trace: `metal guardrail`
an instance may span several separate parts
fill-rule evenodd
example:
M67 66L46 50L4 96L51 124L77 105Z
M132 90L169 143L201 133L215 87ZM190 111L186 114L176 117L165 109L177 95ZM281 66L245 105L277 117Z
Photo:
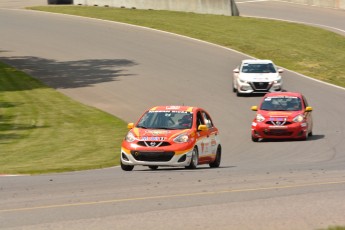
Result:
M238 16L239 12L236 6L235 0L74 0L73 4L78 5L99 6L103 6L123 8L148 9L178 11L199 13L210 14L214 14L232 16Z
M201 13L218 14L236 16L240 14L236 5L236 0L47 0L49 4L68 4L81 5L98 6L121 7L131 8L146 9L169 10L192 12ZM330 8L345 10L345 0L277 0L275 1L287 2L306 5Z

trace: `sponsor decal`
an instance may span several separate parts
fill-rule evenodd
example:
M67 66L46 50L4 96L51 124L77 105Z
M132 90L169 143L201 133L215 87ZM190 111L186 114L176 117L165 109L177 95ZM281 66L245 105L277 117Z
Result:
M189 111L185 111L173 110L151 110L147 112L150 113L171 113L171 112L175 113L188 114L193 114Z
M291 112L276 111L271 111L273 112L268 112L268 115L273 117L276 116L276 117L281 116L287 116L291 115Z
M147 137L145 136L141 138L141 141L162 141L166 140L166 137Z
M179 110L180 108L180 106L167 106L166 109L169 110Z
M164 130L145 130L145 134L151 134L157 136L162 135L166 135L170 133L170 131Z
M299 97L293 96L276 96L274 97L267 97L266 96L265 101L269 101L273 99L284 99L289 98L296 99Z
M270 129L288 129L288 127L286 126L269 126Z
M283 122L281 121L286 121L286 118L282 117L270 117L270 121L278 121Z

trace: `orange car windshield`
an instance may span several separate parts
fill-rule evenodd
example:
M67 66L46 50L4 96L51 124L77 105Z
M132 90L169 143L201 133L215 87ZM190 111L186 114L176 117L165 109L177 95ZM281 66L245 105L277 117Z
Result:
M142 117L139 121L136 127L140 128L153 129L190 129L192 126L193 122L193 115L191 112L181 111L147 111Z

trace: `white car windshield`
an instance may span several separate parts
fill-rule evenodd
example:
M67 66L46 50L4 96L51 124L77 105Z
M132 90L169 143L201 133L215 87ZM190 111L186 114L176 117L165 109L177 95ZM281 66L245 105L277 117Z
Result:
M262 103L260 108L261 110L274 111L298 111L302 110L302 106L301 99L297 97L266 97Z
M192 127L193 115L191 112L181 111L152 111L150 110L144 114L140 120L137 125L138 128L155 129L189 129Z
M277 72L273 64L272 63L254 64L244 63L242 66L241 72L244 73L275 73Z

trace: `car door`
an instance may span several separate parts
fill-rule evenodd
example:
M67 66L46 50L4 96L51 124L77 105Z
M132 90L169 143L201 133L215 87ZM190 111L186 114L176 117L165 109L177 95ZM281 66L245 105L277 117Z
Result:
M313 125L312 113L310 112L305 112L305 115L308 126L308 133L310 133L312 131ZM304 96L302 97L304 105L304 109L309 106L307 101L305 97Z
M218 130L214 125L211 118L208 113L204 111L203 114L205 121L206 124L208 128L208 145L209 143L208 150L208 155L214 155L212 156L213 158L216 154L217 148L217 140Z
M212 152L216 152L213 150L214 146L212 146L212 140L214 140L215 133L214 132L214 127L211 119L209 115L204 111L200 111L201 119L203 124L207 126L208 129L203 131L199 131L200 139L201 137L199 152L199 162L200 164L204 163L208 163L214 159L214 156L212 156Z
M197 130L197 142L199 158L199 163L201 158L202 160L208 153L208 148L209 142L208 138L209 134L209 130ZM198 129L199 125L206 125L203 113L201 112L203 111L198 111L197 114L197 127Z

